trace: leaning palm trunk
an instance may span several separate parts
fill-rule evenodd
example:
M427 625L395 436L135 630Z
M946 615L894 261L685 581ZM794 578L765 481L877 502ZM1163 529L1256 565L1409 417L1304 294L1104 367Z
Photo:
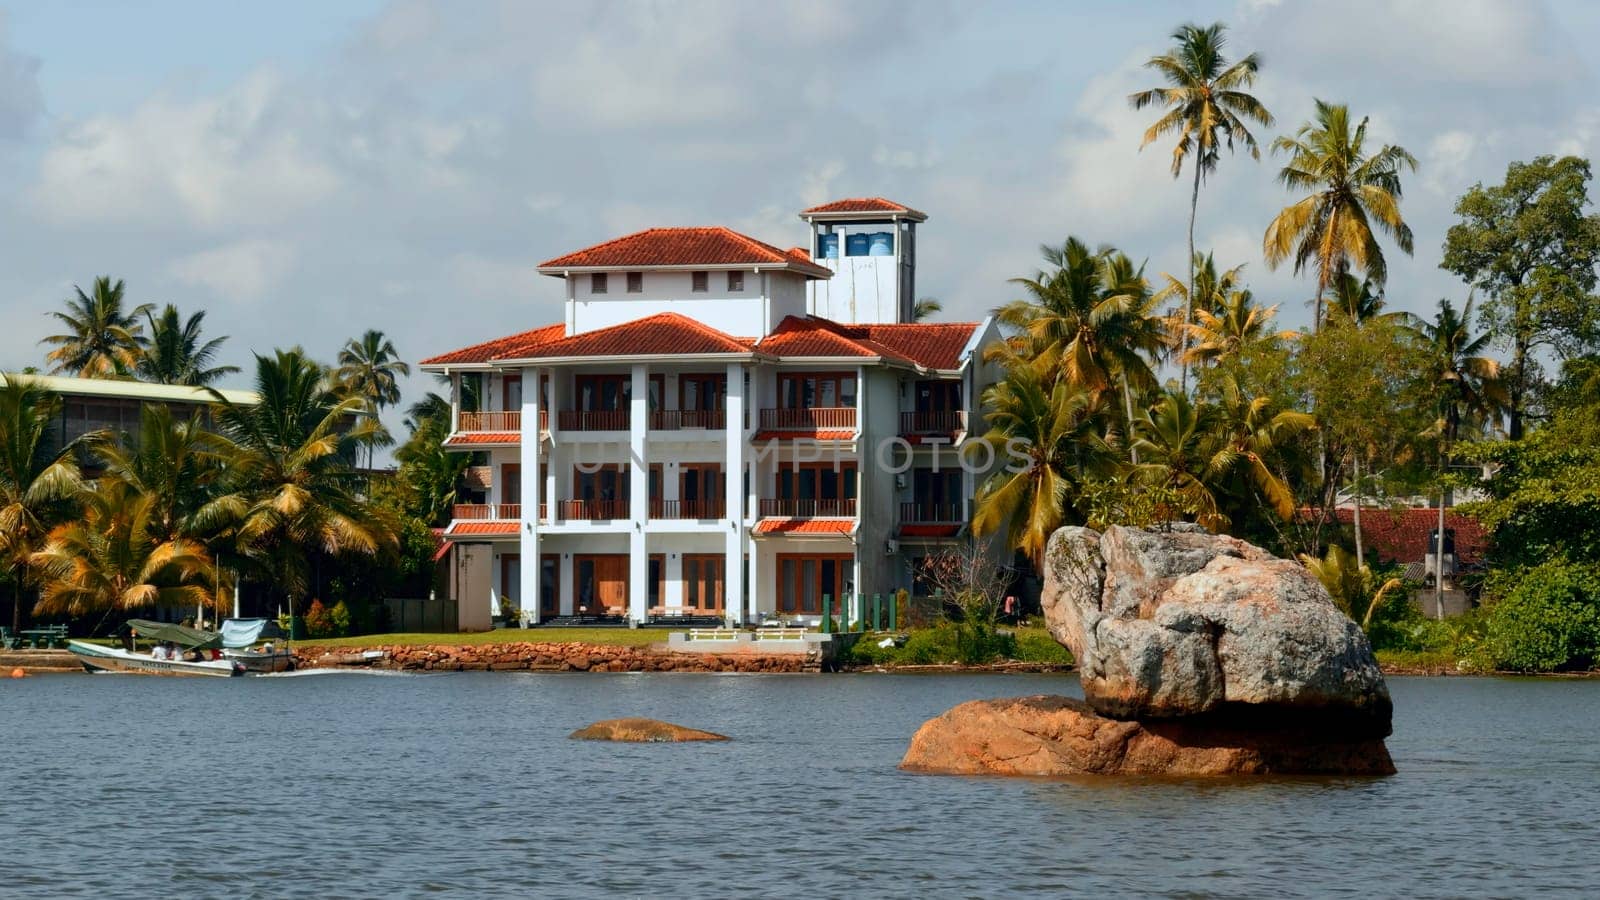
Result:
M1131 393L1125 372L1123 373L1120 380L1125 403L1126 419L1126 438L1130 452L1132 464L1136 466L1140 463L1137 447L1132 435L1134 415Z
M1185 300L1184 325L1182 331L1180 353L1180 389L1187 394L1188 349L1189 345L1189 329L1193 321L1195 286L1195 243L1194 236L1199 189L1201 180L1202 168L1197 158L1191 197L1191 213L1188 226L1188 250L1189 270L1188 291Z
M1354 505L1353 518L1355 554L1358 568L1365 566L1364 559L1361 515L1362 507L1362 493L1360 457L1357 453L1353 459L1354 485Z

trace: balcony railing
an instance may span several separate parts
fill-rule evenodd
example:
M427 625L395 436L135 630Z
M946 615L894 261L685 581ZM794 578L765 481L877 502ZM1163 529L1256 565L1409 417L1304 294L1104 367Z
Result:
M725 428L725 414L723 410L662 410L650 412L649 429L656 430L708 429L719 430Z
M630 517L628 500L566 500L558 502L558 517L564 520L593 521L606 521L620 519L626 519Z
M947 411L901 412L900 431L901 435L952 434L965 432L967 427L967 416L964 410L949 410Z
M720 500L652 500L650 517L660 519L705 520L725 518L725 503Z
M559 413L559 425L562 430L573 431L624 431L630 428L630 413L626 410L596 411L582 411L566 410Z
M900 504L900 520L904 523L935 524L955 524L964 521L962 504L958 502L909 502Z
M521 432L521 411L492 411L470 412L462 411L459 418L459 432Z
M853 518L856 514L856 499L809 499L801 500L779 499L760 499L759 512L762 517L806 518Z
M797 430L836 429L854 429L856 425L856 409L851 407L813 408L770 408L761 410L760 427L764 429Z
M453 518L457 520L473 520L516 521L520 519L521 513L521 504L458 504L453 507Z

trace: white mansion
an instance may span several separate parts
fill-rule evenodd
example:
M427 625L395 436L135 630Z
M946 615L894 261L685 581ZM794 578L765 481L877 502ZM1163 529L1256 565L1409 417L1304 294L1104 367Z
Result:
M784 250L724 228L655 228L550 259L537 271L565 281L564 321L426 359L421 368L450 377L453 419L448 448L479 454L467 480L481 502L458 505L446 533L463 628L487 628L491 603L504 597L535 621L567 616L626 618L639 623L669 617L714 616L733 623L820 616L825 598L886 593L911 585L912 561L963 532L978 475L962 469L990 463L967 436L977 428L977 400L994 375L979 350L995 337L991 323L913 323L917 225L927 216L898 203L872 198L844 200L804 210L811 246Z

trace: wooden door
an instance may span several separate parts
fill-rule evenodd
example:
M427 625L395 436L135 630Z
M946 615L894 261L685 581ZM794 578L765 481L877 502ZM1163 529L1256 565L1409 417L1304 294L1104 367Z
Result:
M720 613L724 607L725 577L724 557L720 554L685 554L683 558L684 586L684 606L708 613Z
M625 611L628 604L628 580L629 560L627 554L607 554L603 555L581 555L574 558L578 593L576 600L581 612L590 615L609 615L618 607Z
M560 554L542 554L541 558L540 583L540 619L547 619L559 615L560 603Z

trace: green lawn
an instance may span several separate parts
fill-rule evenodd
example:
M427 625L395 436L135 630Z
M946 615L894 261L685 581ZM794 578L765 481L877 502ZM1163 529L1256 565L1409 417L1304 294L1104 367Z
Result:
M584 628L538 628L534 629L500 629L484 632L458 633L409 633L375 634L352 637L294 641L296 647L336 646L343 647L362 647L435 644L457 646L525 642L545 643L552 642L628 646L639 646L666 641L670 629Z

